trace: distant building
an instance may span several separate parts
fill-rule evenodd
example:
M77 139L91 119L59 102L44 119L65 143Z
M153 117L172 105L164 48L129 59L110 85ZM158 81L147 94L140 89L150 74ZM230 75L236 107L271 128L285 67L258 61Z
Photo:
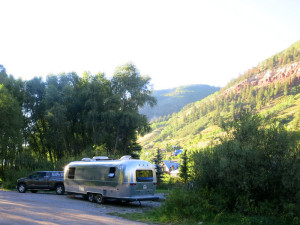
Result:
M173 177L178 177L179 175L179 169L175 170L174 170L170 172L170 175Z
M176 156L182 153L184 151L180 149L178 150L174 150L173 155Z
M176 162L168 160L163 160L163 172L165 172L169 174L171 174L171 172L179 169L180 164Z

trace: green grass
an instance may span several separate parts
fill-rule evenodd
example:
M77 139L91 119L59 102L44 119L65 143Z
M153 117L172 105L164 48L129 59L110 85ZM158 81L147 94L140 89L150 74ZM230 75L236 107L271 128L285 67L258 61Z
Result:
M263 216L244 216L237 214L228 215L221 213L216 215L214 219L216 221L198 221L193 219L175 220L173 221L163 215L159 216L152 211L141 213L125 213L125 214L114 212L116 213L109 213L109 215L117 216L125 219L147 223L151 224L155 223L156 224L181 225L200 225L198 224L207 225L286 225L285 220L279 218L275 218ZM296 220L294 224L298 224Z
M114 212L116 213L109 213L109 215L117 216L125 219L147 223L152 224L157 224L180 225L200 225L198 224L205 225L286 225L286 221L285 218L265 216L246 216L239 214L228 214L221 212L215 215L208 213L207 220L202 221L200 220L195 220L194 218L186 219L171 218L163 214L159 213L159 208L151 211L146 211L142 213L123 213L125 214ZM300 224L300 220L294 220L292 224L297 225L295 224ZM202 215L204 219L206 215Z
M159 193L168 194L170 191L166 189L156 189L155 193L158 194Z

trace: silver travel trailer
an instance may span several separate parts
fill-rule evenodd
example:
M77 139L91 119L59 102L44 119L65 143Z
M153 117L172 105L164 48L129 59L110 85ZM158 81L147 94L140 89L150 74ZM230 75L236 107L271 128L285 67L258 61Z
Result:
M90 201L95 201L100 204L104 202L105 199L116 199L128 202L135 201L156 200L159 198L154 196L157 184L156 173L153 165L147 161L130 159L130 156L124 156L119 160L111 160L106 157L94 157L93 159L83 158L82 161L77 161L69 163L65 168L64 173L64 181L65 191L70 194L81 194Z

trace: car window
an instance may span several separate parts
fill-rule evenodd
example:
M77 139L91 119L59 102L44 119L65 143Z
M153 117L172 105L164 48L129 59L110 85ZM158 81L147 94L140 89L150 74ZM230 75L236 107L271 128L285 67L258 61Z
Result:
M39 178L39 174L37 173L35 173L31 175L30 176L31 179L35 179Z
M55 177L60 176L58 177L63 177L63 174L65 173L58 171L60 172L52 172L52 175L50 176Z
M43 178L48 174L45 172L38 172L38 176L39 178Z

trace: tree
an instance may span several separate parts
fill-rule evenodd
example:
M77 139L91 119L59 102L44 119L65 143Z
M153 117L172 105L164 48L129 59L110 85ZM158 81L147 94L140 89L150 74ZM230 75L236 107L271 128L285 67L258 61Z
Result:
M188 184L187 183L189 177L188 170L188 159L186 149L182 154L180 167L179 168L179 176L183 181L184 184Z
M0 121L0 150L1 172L3 172L6 167L13 166L17 155L22 151L22 146L23 140L22 136L23 120L22 112L18 102L8 91L3 84L0 84L0 116L1 120Z
M142 135L149 131L150 127L148 122L146 116L142 115L138 112L139 108L144 106L146 103L153 107L156 103L156 99L151 96L150 83L150 78L141 76L134 65L130 64L126 64L126 65L119 67L116 71L112 79L112 90L114 95L116 95L119 100L119 110L115 114L114 124L116 128L115 133L115 143L113 151L113 156L118 152L122 154L130 154L130 148L136 145L137 135L138 133Z
M263 117L243 112L233 121L223 126L228 136L220 142L222 143L211 149L206 149L193 155L193 179L198 188L207 188L221 197L222 205L228 210L246 213L259 211L263 214L265 209L263 205L267 203L273 205L272 213L276 214L281 212L281 209L287 204L296 205L300 186L299 180L293 179L299 176L300 172L299 161L300 151L299 146L299 138L295 133L290 133L279 123ZM293 211L296 212L296 206ZM224 199L226 203L224 206Z
M105 143L107 147L112 146L109 141L114 138L108 134L113 133L112 127L112 123L110 123L111 117L114 114L108 112L117 110L113 105L111 101L112 95L110 88L111 84L110 81L105 78L105 74L99 73L94 76L92 76L86 72L83 77L82 87L81 100L84 104L84 126L85 124L87 138L91 138L90 144L90 148L95 149Z
M156 168L156 173L158 186L161 183L162 179L163 172L162 169L163 162L162 159L161 150L158 148L156 152L155 158L153 160L155 164Z

